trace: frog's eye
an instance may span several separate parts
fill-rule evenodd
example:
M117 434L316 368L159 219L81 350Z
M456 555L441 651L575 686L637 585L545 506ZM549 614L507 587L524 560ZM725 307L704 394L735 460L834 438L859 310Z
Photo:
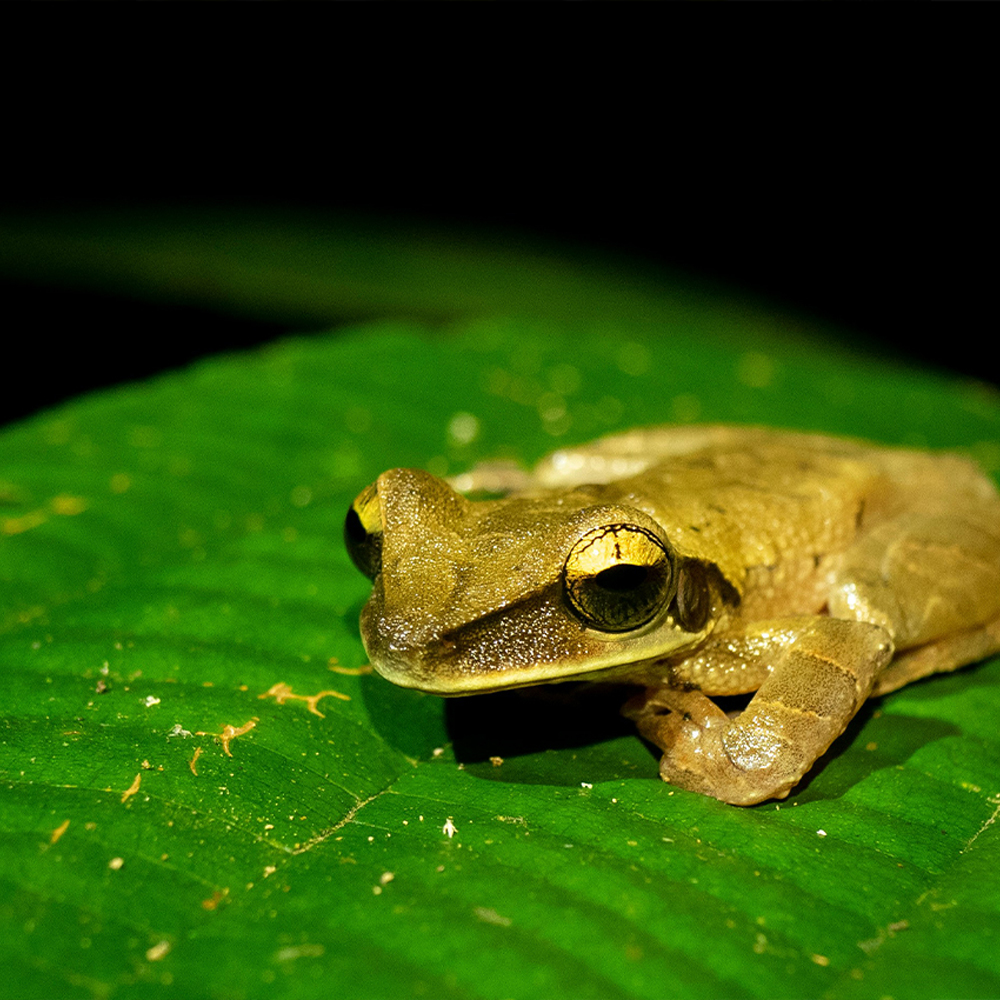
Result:
M349 509L344 523L344 540L349 555L355 565L364 575L373 580L380 571L383 533L379 500L375 484L372 484L359 494Z
M563 586L568 601L575 614L589 627L606 632L622 632L635 629L649 622L672 599L675 585L672 557L663 542L650 531L634 524L611 524L588 531L572 548L563 569Z

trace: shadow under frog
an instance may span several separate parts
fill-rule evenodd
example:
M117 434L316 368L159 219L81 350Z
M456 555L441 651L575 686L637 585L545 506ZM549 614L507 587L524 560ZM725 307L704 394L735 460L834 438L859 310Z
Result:
M484 779L531 784L545 784L579 787L582 782L592 783L626 777L657 777L656 759L644 745L635 740L635 727L616 710L636 690L618 686L605 691L595 691L593 685L568 683L444 701L445 722L457 762Z

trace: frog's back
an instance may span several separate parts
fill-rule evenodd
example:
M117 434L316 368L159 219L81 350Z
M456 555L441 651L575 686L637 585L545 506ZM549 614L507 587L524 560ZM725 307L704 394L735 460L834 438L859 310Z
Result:
M663 527L672 544L683 555L713 562L741 594L757 566L792 574L798 587L802 583L799 563L811 573L824 558L843 551L854 537L868 497L879 489L880 468L851 447L846 455L822 446L822 439L791 439L769 434L748 434L730 443L720 442L691 453L666 457L616 486L627 490Z
M958 456L884 447L848 439L765 429L721 427L650 429L623 436L636 455L646 455L646 468L611 485L615 495L644 509L659 522L681 554L715 563L740 594L766 577L769 588L780 585L782 603L793 601L808 611L821 597L825 577L859 533L902 511L945 512L960 503L986 524L1000 516L995 486L972 463Z

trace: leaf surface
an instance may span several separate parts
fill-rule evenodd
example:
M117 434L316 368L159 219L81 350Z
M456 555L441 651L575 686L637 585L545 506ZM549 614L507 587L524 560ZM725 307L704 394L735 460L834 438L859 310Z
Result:
M156 996L311 997L333 985L353 997L904 997L1000 994L998 863L1000 661L995 660L904 689L867 707L793 799L742 810L662 785L653 756L607 704L569 717L548 701L516 695L446 701L397 689L367 672L356 623L367 589L341 547L342 516L354 495L386 467L412 464L446 475L487 457L533 461L551 448L633 425L679 420L727 420L828 430L890 441L967 448L997 473L1000 408L992 397L941 378L761 340L741 351L692 325L657 335L641 324L476 319L432 331L414 322L378 323L204 363L184 372L80 400L0 435L0 663L8 685L0 725L1 949L20 997Z

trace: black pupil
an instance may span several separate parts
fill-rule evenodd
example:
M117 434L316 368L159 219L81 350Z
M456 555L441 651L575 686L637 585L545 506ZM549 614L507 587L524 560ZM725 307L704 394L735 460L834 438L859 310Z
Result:
M648 567L631 564L620 564L604 570L597 574L595 581L599 587L607 591L622 593L635 590L645 583L648 575Z

